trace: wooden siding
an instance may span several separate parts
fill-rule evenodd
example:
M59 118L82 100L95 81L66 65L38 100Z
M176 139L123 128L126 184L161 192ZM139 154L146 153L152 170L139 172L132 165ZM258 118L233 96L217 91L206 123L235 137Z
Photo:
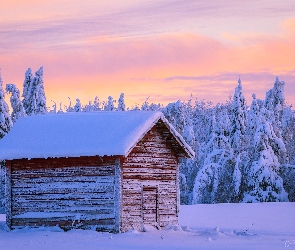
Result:
M6 187L5 190L6 198L5 202L6 212L6 224L9 229L11 228L12 209L12 203L11 194L12 196L11 189L11 161L6 161L6 176L5 183Z
M120 191L120 187L116 187L114 179L118 180L120 175L120 164L119 157L81 157L77 158L59 158L23 160L11 160L11 229L26 226L53 226L58 225L65 229L78 228L94 228L104 231L119 231L118 218L119 214L115 211L115 206L119 207L120 201L120 197L114 193Z
M169 223L174 224L178 223L178 193L177 189L178 173L178 158L172 146L167 142L167 138L163 135L163 131L168 135L167 131L162 124L157 124L148 132L123 161L122 184L122 231L126 231L132 229L142 230L144 224L149 224L164 227Z

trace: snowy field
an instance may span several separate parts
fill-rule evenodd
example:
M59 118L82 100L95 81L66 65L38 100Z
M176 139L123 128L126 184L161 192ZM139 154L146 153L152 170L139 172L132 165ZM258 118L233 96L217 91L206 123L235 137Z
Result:
M25 229L8 232L4 231L4 215L0 215L0 249L14 249L30 250L49 249L97 249L107 250L124 249L122 250L140 249L144 250L149 249L167 249L172 250L177 249L181 250L192 249L295 249L295 203L257 203L255 204L227 204L205 205L181 206L180 219L180 223L181 227L170 227L170 229L158 231L149 229L145 232L138 232L134 231L121 234L98 233L94 231L72 230L67 232L63 232L58 228Z

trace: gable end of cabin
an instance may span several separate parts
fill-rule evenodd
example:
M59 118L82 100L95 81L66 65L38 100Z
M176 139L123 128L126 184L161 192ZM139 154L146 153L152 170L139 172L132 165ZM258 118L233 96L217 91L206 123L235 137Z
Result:
M178 214L180 202L179 199L179 171L178 158L186 155L182 147L171 133L163 121L159 120L134 147L127 157L122 159L122 222L121 227L122 231L127 231L132 229L143 230L144 225L151 225L157 227L164 227L169 224L178 224Z

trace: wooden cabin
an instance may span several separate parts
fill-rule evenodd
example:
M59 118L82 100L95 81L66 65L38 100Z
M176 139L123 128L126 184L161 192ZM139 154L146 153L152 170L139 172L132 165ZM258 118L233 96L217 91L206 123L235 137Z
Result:
M54 114L39 115L20 118L9 133L0 142L0 160L6 160L6 225L11 229L21 228L27 226L35 227L42 226L53 226L57 225L66 230L74 228L95 229L99 231L124 232L133 229L142 230L144 225L152 225L156 227L164 227L168 224L178 224L179 200L179 174L178 163L180 157L194 157L193 151L160 112L107 112L98 112Z

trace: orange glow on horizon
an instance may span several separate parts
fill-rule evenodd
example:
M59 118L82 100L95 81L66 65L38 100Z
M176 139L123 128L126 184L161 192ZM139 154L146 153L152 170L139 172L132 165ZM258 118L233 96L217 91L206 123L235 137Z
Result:
M121 92L125 92L125 100L128 106L142 103L150 95L150 102L166 104L177 99L187 100L191 94L200 99L204 98L215 102L225 102L228 96L233 93L238 76L241 75L244 88L249 103L253 92L263 99L266 91L273 86L275 78L271 79L270 75L279 75L280 79L286 81L286 90L287 101L294 104L295 85L295 19L289 18L281 23L281 32L277 34L251 32L235 35L223 32L220 39L190 32L176 33L163 33L156 35L132 37L103 35L82 37L74 42L62 41L51 46L39 47L30 43L24 44L8 53L4 48L0 48L1 57L0 64L6 64L2 69L4 84L14 82L21 90L25 70L22 66L31 67L35 72L42 64L44 68L45 88L49 107L52 100L67 104L70 96L73 103L76 98L80 98L83 104L86 104L96 96L105 101L110 94L117 100ZM255 80L255 74L260 76ZM263 73L267 78L262 79ZM11 79L5 77L6 73ZM247 77L243 81L243 75Z

